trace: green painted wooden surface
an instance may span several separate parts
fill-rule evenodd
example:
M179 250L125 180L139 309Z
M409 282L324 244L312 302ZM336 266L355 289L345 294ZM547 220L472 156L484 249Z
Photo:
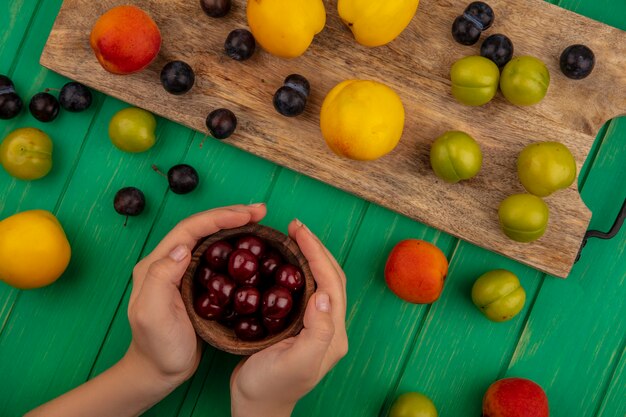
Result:
M283 230L296 215L318 233L345 268L348 278L350 354L296 407L296 416L384 416L394 398L401 392L418 389L433 398L442 416L479 416L482 394L491 381L508 375L536 379L548 392L553 417L625 417L626 407L626 230L610 242L591 241L566 282L547 276L266 161L212 140L199 147L203 135L159 119L157 146L142 155L122 154L109 144L106 128L112 114L126 105L97 93L93 108L82 114L64 113L52 124L41 124L25 112L13 121L0 121L0 137L20 126L40 127L50 134L55 144L55 170L45 179L29 183L12 180L4 171L0 171L0 219L25 209L42 208L54 211L64 225L75 253L67 274L54 286L24 293L0 284L0 417L14 417L100 373L123 355L131 336L126 316L132 266L150 251L177 221L196 211L233 203L267 201L270 213L264 223ZM47 87L60 87L67 80L42 68L37 61L62 0L8 0L9 7L0 14L0 73L11 75L24 99ZM387 254L394 244L406 237L422 238L436 243L451 259L450 272L442 298L431 306L413 306L400 301L386 289L382 274ZM617 119L603 129L579 178L583 199L593 212L592 228L608 229L626 195L626 119ZM238 358L207 348L196 376L147 413L151 416L229 416L228 377ZM486 270L504 267L518 273L529 297L524 311L509 323L495 324L485 320L473 306L468 294L475 278ZM180 162L191 163L201 174L201 188L186 197L168 193L162 179L148 168L153 163L165 168ZM620 0L561 0L554 3L626 30L626 3ZM124 229L110 202L117 189L128 184L143 188L149 201L147 212Z

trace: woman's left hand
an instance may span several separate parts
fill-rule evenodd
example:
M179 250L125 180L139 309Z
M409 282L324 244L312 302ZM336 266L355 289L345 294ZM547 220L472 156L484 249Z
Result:
M191 260L191 251L200 239L224 229L236 228L262 219L267 212L264 204L252 206L239 205L215 209L194 215L180 222L159 244L150 254L136 265L133 271L133 289L129 300L128 314L133 338L125 359L134 361L151 376L172 389L179 385L192 376L198 366L201 354L200 344L186 310L179 290L183 275Z

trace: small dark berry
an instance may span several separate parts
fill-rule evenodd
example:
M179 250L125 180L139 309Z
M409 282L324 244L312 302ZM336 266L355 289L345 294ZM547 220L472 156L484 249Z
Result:
M117 213L127 216L136 216L142 213L145 208L146 200L145 202L145 197L142 191L134 187L127 187L119 190L116 194L114 200L114 207Z
M189 165L181 164L173 167L169 170L167 175L170 189L177 194L187 194L196 189L199 183L199 177L197 171Z
M87 109L91 106L93 98L90 90L82 84L77 82L69 82L63 86L59 94L59 104L66 110L72 112L81 112Z
M0 75L0 95L3 94L8 93L15 92L14 84L10 78L4 75Z
M15 117L21 112L23 105L21 98L14 92L10 92L6 93L0 94L0 119L6 120L11 119Z
M225 139L231 136L237 128L237 119L233 112L227 109L218 109L211 112L208 116L206 122L207 127L212 136L217 139Z
M204 12L209 16L214 18L218 18L226 16L229 12L231 8L231 0L200 0L200 4Z
M163 68L160 75L161 82L165 90L170 93L176 95L181 95L187 93L193 86L195 82L195 75L193 69L186 63L182 61L173 61L166 64Z
M303 113L306 105L306 98L303 94L291 87L283 86L277 90L274 96L273 103L276 110L281 114L288 117L294 117Z
M256 43L252 33L245 29L236 29L229 34L225 42L224 47L227 55L233 59L239 61L243 61L248 59L255 53Z
M457 17L453 23L452 28L452 35L455 40L459 43L465 45L473 45L480 39L481 31L474 20L470 20L464 15L462 15Z
M595 56L592 50L586 46L578 44L579 45L572 45L566 48L561 55L560 60L560 67L563 73L569 78L577 80L585 78L590 75L594 68L595 64Z
M48 93L42 92L33 96L30 102L29 107L31 114L38 120L42 122L51 122L58 116L60 109L59 101L55 97Z
M512 59L514 52L513 44L507 36L500 34L495 34L486 38L483 42L481 48L481 56L485 57L493 61L498 67L502 68Z
M284 86L290 87L304 95L305 98L308 98L310 91L310 84L306 78L298 74L290 74L284 81Z
M482 31L486 30L491 27L495 18L495 15L492 8L487 4L481 1L471 2L466 9L464 15L468 18L475 21L477 23L477 27Z

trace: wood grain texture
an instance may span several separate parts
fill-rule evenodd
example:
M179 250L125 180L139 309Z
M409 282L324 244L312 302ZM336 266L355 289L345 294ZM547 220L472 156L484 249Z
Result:
M216 107L230 107L239 117L240 127L229 143L328 183L471 242L558 276L567 276L591 216L574 186L547 199L552 216L546 236L530 245L512 242L499 231L496 208L507 195L523 190L515 175L515 159L522 147L536 140L558 140L571 148L580 167L585 160L596 133L605 120L626 111L626 80L621 61L626 52L626 38L623 32L537 0L523 2L491 1L498 16L495 30L507 33L515 42L516 52L538 56L547 63L552 75L552 85L545 101L533 108L516 108L499 97L487 106L478 109L461 106L451 98L448 71L454 61L479 50L454 44L448 31L452 21L463 9L467 2L424 0L414 20L401 37L390 45L373 50L359 46L337 17L334 2L327 2L328 25L303 57L286 62L261 52L245 63L232 61L224 56L222 43L231 29L245 26L243 2L237 3L230 16L219 21L202 16L197 2L140 0L134 2L151 13L166 35L160 57L144 72L124 77L108 74L98 65L88 45L88 34L98 15L124 0L66 0L40 60L45 66L129 102L203 132L205 116ZM400 94L408 114L403 140L392 154L375 162L363 163L337 158L324 145L318 126L318 113L323 97L336 83L349 78L375 79L389 84ZM428 166L428 152L430 141L449 129L465 130L477 139L484 149L485 163L481 175L466 184L448 185L437 179ZM271 108L271 97L288 73L298 72L310 79L314 88L306 114L295 120L281 117ZM592 76L581 82L568 81L558 70L558 57L565 46L574 43L586 43L598 54L598 65ZM197 70L197 86L185 97L170 97L159 85L158 74L165 61L182 58Z
M591 239L567 281L548 279L544 281L506 372L507 376L524 376L534 380L543 386L551 402L560 406L551 408L551 417L565 417L575 415L581 417L595 417L626 345L626 278L626 229L622 229L614 239L607 241ZM590 225L592 229L609 230L626 196L626 177L623 173L624 140L626 140L626 118L620 118L611 123L581 193L595 213ZM607 407L607 415L624 408L624 397Z
M75 250L85 255L53 288L21 293L0 283L0 310L11 311L5 337L0 337L0 416L12 417L97 374L117 361L128 347L130 336L126 314L132 259L114 259L124 264L111 268L112 245L131 247L137 258L145 256L179 220L201 210L234 203L268 202L268 215L263 223L282 230L296 216L313 229L342 263L348 275L350 353L315 390L298 404L295 416L373 416L393 398L394 390L419 389L434 397L441 414L458 410L454 417L476 408L482 396L481 387L515 349L515 367L508 373L534 378L547 386L553 417L625 417L626 382L623 286L626 264L624 231L612 242L591 241L568 282L549 279L539 280L522 273L528 292L535 285L542 294L542 282L561 283L531 306L531 331L526 331L519 347L506 324L490 324L472 308L466 291L472 275L490 267L508 266L524 270L495 255L462 244L457 247L442 300L430 308L404 305L385 288L382 273L386 256L396 240L407 237L430 239L450 254L457 240L323 184L216 141L207 141L199 151L200 132L189 147L189 131L160 120L159 151L130 156L110 150L105 125L121 104L107 98L101 106L79 114L62 114L53 124L39 124L26 112L12 121L0 121L0 134L21 126L34 125L54 134L56 174L36 182L14 181L0 169L0 218L28 208L58 206L60 218L67 223ZM144 415L158 417L229 416L228 377L238 358L207 348L194 378ZM20 36L10 36L0 66L9 65L24 97L69 81L40 68L36 62L62 0L24 0L22 11L37 10L22 45ZM593 228L608 228L621 203L626 167L623 163L626 123L621 119L610 124L608 146L602 147L596 164L590 163L589 187L582 186L584 199L594 211ZM129 239L118 239L119 218L111 211L109 197L98 194L122 185L127 180L146 190L150 199L150 219L135 219ZM183 161L197 168L202 179L198 191L181 197L165 191L164 181L148 168L154 162L164 169ZM560 4L626 28L626 3L620 0L561 0ZM571 284L593 297L572 298ZM94 211L94 198L103 198ZM517 329L521 322L508 323Z

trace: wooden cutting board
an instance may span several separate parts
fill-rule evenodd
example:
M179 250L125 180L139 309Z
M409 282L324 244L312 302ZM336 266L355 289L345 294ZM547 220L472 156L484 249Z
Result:
M216 20L203 15L197 0L65 0L41 57L44 66L122 100L200 131L206 131L205 118L210 111L221 106L235 111L240 125L228 143L381 205L456 236L561 278L568 275L591 217L575 186L546 198L551 217L546 235L532 244L511 242L499 229L497 211L499 204L508 195L524 191L516 176L516 157L523 147L535 141L560 141L570 148L581 168L602 123L626 111L626 33L539 0L513 1L489 0L496 14L495 24L486 34L503 33L513 39L516 55L533 55L545 61L553 77L546 100L536 106L523 108L512 106L499 94L490 104L476 109L458 104L450 94L449 68L458 58L479 53L480 43L470 47L455 44L450 33L451 22L466 8L467 0L422 0L415 18L404 33L389 45L372 49L360 46L337 16L336 1L327 1L327 25L303 57L285 61L261 51L245 63L233 61L223 54L223 43L230 30L246 27L245 1L235 0L230 16ZM319 110L325 94L340 81L354 78L379 80L396 89L405 105L407 120L402 142L391 154L375 162L357 162L336 157L326 146L319 129ZM151 14L161 28L164 42L159 57L145 71L127 76L110 75L100 67L89 46L89 33L96 19L110 7L133 2ZM465 130L480 142L484 155L484 168L474 180L453 185L444 183L433 174L428 159L430 143L446 130ZM300 73L309 79L313 88L305 114L295 119L279 116L272 107L272 95L290 73ZM573 43L585 43L596 53L597 65L591 76L579 82L562 76L557 63L562 49ZM177 59L186 61L196 70L196 86L185 96L168 95L159 84L159 72L166 62Z

